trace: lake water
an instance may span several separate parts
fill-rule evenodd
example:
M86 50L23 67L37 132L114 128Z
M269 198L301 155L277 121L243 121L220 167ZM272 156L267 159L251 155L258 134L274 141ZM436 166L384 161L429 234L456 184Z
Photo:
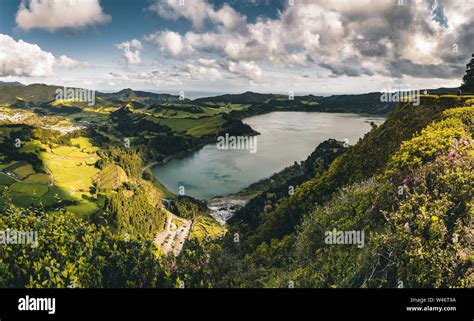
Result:
M354 114L291 112L274 112L267 114L251 117L242 121L261 134L257 136L257 149L254 154L247 150L228 150L218 149L216 144L207 145L200 150L180 159L174 159L164 165L154 167L153 171L158 180L174 193L178 193L180 186L184 187L185 194L200 199L208 199L218 196L228 195L240 191L246 187L281 170L297 161L305 160L320 143L330 138L344 140L353 146L360 138L371 129L370 120L378 125L384 122L385 117L369 116L363 116Z

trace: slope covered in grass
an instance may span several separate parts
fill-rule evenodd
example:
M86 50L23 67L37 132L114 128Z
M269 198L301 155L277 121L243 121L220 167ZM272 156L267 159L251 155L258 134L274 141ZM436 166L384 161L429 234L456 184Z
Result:
M473 107L449 108L455 105L451 100L426 100L419 106L401 105L389 118L385 124L367 134L360 142L335 160L327 171L298 186L294 195L276 200L276 210L265 213L252 213L262 218L251 224L243 216L231 228L230 237L215 249L216 274L220 275L216 282L223 286L287 287L290 281L301 287L465 287L473 285L472 262L473 218L474 176ZM364 231L364 244L329 245L325 240L326 232L335 230L342 231ZM240 237L240 243L233 242L232 237L236 232Z

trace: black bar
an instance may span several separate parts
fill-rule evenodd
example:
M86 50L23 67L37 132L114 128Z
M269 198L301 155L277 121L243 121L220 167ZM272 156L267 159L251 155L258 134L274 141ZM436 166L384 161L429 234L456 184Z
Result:
M23 319L32 320L68 320L73 317L88 320L102 318L108 321L112 318L138 320L148 319L155 320L172 318L168 321L181 320L186 317L199 318L217 318L221 320L239 317L246 319L260 317L267 319L272 316L283 318L282 312L292 316L291 320L305 319L324 320L336 320L342 317L348 317L358 319L365 318L405 320L474 320L474 298L472 289L277 289L214 289L210 290L200 289L27 289L0 289L0 321L6 321ZM55 314L50 314L46 311L18 311L19 299L27 297L32 298L55 298ZM456 311L407 311L407 307L424 309L428 307L447 309Z

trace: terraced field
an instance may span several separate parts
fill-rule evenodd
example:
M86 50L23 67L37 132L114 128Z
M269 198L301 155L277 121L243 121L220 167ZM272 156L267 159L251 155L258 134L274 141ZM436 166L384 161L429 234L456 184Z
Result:
M36 140L26 141L20 150L25 153L36 153L44 163L43 172L36 172L28 162L22 161L1 164L0 186L9 186L13 202L19 206L49 206L66 201L73 203L66 208L79 215L89 215L97 211L98 207L90 199L90 191L95 177L99 171L94 165L99 158L95 152L99 149L93 146L88 138L81 137L70 140L74 146L55 146L51 147ZM9 136L15 129L10 129L2 133Z

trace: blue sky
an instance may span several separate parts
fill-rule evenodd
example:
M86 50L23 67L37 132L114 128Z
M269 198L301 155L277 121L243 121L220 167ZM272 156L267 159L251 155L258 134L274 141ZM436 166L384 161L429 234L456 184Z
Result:
M15 17L19 4L17 0L2 1L2 15L0 32L8 34L17 39L22 39L31 43L40 44L42 49L53 52L64 54L97 63L107 62L110 58L117 58L121 55L112 45L152 31L166 28L187 29L185 21L166 21L143 9L149 5L149 1L145 0L128 1L124 0L106 0L101 2L104 12L112 16L112 22L102 25L90 26L82 30L67 29L51 32L36 28L26 32L16 27Z
M458 86L464 67L474 48L474 0L404 0L403 6L392 0L361 0L357 2L340 0L273 0L181 0L92 0L2 0L0 5L0 80L28 83L40 82L111 91L129 87L157 92L199 91L210 92L242 92L248 90L260 92L286 92L322 94L380 91L389 88Z
M41 29L33 29L27 32L17 27L15 17L20 1L16 0L1 0L1 9L0 32L10 35L16 39L22 39L31 43L41 44L41 49L70 56L96 63L104 63L120 57L120 54L113 45L134 38L139 38L143 35L160 30L168 29L182 33L192 30L192 24L187 20L183 18L176 20L166 20L145 9L154 1L146 0L100 0L104 12L112 17L111 23L97 26L90 26L82 30L67 29L54 32L48 32ZM278 10L282 8L282 1L276 1L270 6L245 0L241 1L234 0L230 2L248 17L250 21L254 21L259 16L263 15L276 18ZM221 7L226 1L217 0L209 2ZM75 1L80 5L80 0Z

